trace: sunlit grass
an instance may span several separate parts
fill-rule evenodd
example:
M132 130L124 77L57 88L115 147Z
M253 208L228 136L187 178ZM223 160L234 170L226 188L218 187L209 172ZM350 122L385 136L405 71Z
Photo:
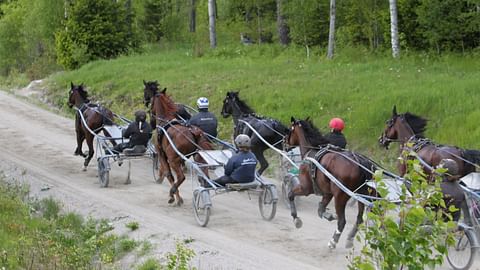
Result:
M377 139L383 130L385 121L390 117L393 104L401 112L409 111L430 119L427 136L440 143L456 145L467 148L479 148L480 130L479 126L480 110L478 103L480 96L480 57L476 55L463 56L451 55L440 57L427 54L415 54L405 55L399 60L392 59L389 55L373 55L361 49L350 48L338 51L336 60L328 61L322 56L316 56L306 59L302 48L284 48L273 46L241 46L221 47L214 51L206 51L204 57L194 57L194 52L186 46L174 48L151 50L146 54L90 63L75 71L57 74L50 80L56 84L52 91L52 98L64 104L70 82L85 83L96 100L108 106L114 111L131 117L133 111L142 107L143 89L142 80L158 80L162 87L166 87L175 101L193 106L198 96L207 96L210 100L211 108L219 117L223 99L227 91L233 90L240 91L240 97L244 99L260 114L277 118L287 124L291 116L300 117L310 116L321 129L326 131L328 120L335 115L344 118L347 126L345 132L351 149L359 150L383 160L385 152L377 146ZM229 138L232 128L231 119L221 119L221 137Z

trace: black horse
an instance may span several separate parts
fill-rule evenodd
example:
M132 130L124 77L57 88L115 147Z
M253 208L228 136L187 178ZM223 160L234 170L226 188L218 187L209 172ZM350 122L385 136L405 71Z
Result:
M260 164L259 174L262 174L269 165L264 156L264 151L269 148L248 126L238 120L242 120L248 123L269 143L282 150L285 135L288 133L288 128L279 121L274 119L259 116L243 101L239 99L239 92L227 92L226 96L224 100L221 114L225 118L232 116L234 124L234 138L239 134L245 134L251 137L251 148Z
M144 88L144 105L148 108L153 99L156 95L159 95L159 85L158 81L147 81L143 80ZM188 120L191 118L191 114L186 109L185 105L181 104L176 104L177 107L176 116L179 120ZM156 127L156 116L151 111L152 115L150 123L152 127Z

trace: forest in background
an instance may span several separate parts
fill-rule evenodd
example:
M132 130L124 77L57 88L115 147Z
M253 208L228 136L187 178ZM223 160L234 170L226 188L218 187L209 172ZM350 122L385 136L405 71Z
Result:
M269 43L301 48L308 57L324 56L328 45L331 13L333 0L301 0L295 1L277 0L105 0L0 0L0 76L7 76L20 73L26 74L30 80L44 77L56 71L76 69L91 61L99 59L112 59L122 55L143 53L149 44L161 45L167 43L187 44L192 47L193 57L201 57L211 49L211 18L215 19L215 46L221 47L239 43L257 45ZM425 52L435 54L477 52L480 44L480 0L343 0L334 5L335 15L335 48L355 47L364 48L373 53L388 51L391 47L391 5L395 4L398 21L398 45L402 52ZM213 5L213 9L209 18L209 5Z

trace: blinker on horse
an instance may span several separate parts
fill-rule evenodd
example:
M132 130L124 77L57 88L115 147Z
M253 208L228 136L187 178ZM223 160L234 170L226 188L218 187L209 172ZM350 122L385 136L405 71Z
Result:
M244 101L239 98L239 92L227 92L225 99L224 98L221 114L225 118L232 116L234 125L234 138L240 134L247 134L251 139L251 151L253 152L260 164L260 169L257 171L260 175L270 166L264 156L264 151L270 148L248 127L248 126L238 120L242 120L248 123L269 143L281 150L283 149L283 143L285 135L289 130L279 121L274 119L261 117L255 114L254 110L249 107Z
M168 140L161 129L157 127L157 139L156 150L159 156L160 166L159 175L160 183L166 176L172 186L169 192L170 197L168 203L174 203L176 198L177 205L183 204L183 199L179 193L179 188L185 179L183 171L184 161L177 153L173 147L176 147L179 152L186 156L194 154L197 149L208 150L213 149L211 145L201 129L195 126L187 126L182 122L176 121L177 107L173 101L166 93L166 88L157 94L152 98L151 109L152 115L156 116L156 122L163 127L168 135L173 140L173 146ZM194 158L198 163L203 161L197 153ZM171 170L174 170L177 177L176 182ZM208 177L208 169L204 168L204 172Z
M308 118L304 120L297 120L292 117L290 130L286 138L286 142L291 146L299 146L302 158L310 157L316 160L332 175L351 191L355 191L359 193L366 194L367 190L365 183L372 177L371 173L361 168L359 164L374 171L376 167L371 161L363 156L347 150L328 145L328 141L312 123ZM294 199L297 196L307 196L311 194L323 194L322 201L319 203L318 214L320 218L324 217L329 218L326 214L326 207L334 197L335 209L338 219L337 224L337 228L328 244L329 248L335 248L346 224L345 209L350 196L342 190L327 176L317 167L312 163L305 162L300 165L299 182L295 183L288 195L290 203L291 215L297 228L301 227L302 223L299 217L298 218ZM358 201L358 210L356 222L354 226L348 235L346 247L352 247L354 238L358 230L358 226L363 222L364 204Z
M69 96L67 104L71 109L74 105L77 109L75 116L75 126L77 145L73 155L79 155L85 158L83 170L86 170L88 165L94 154L94 149L93 145L94 133L97 134L102 130L106 137L111 135L104 129L103 130L104 125L112 125L114 116L112 112L104 107L96 104L91 104L88 98L88 93L84 88L84 84L76 85L71 82L71 88L69 91ZM82 150L82 144L85 139L89 149L88 151L88 155L84 154ZM82 121L82 115L85 122ZM113 140L112 144L116 144Z
M392 112L392 117L386 121L386 126L382 134L379 139L379 143L387 149L391 142L400 142L400 151L407 149L417 152L419 157L424 164L424 170L431 175L431 168L438 166L442 159L451 159L457 162L459 170L459 174L463 176L475 171L475 169L480 162L480 151L463 149L455 146L439 145L424 137L424 133L426 129L427 121L426 119L410 113L398 114L395 105ZM404 162L399 163L399 170L401 175L406 174L406 167Z

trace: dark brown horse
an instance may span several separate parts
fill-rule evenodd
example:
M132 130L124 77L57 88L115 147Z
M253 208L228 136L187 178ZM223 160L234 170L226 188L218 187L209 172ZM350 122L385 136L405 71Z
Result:
M465 150L454 146L438 145L424 137L424 131L426 130L427 120L423 118L408 112L402 114L398 114L394 105L391 119L386 121L386 127L379 139L381 145L388 149L391 142L400 142L400 151L407 148L416 152L422 163L427 174L430 174L433 168L439 164L442 159L450 158L456 161L459 168L459 174L462 176L474 171L477 166L480 162L480 151L474 150ZM399 167L400 174L404 175L406 172L405 162L400 162Z
M284 138L288 130L281 122L275 119L263 117L256 114L244 101L239 98L239 92L227 92L225 99L224 99L221 113L224 118L232 116L234 127L234 132L233 136L235 139L238 134L245 134L251 137L251 151L253 152L260 164L258 172L260 175L268 168L269 164L264 155L264 151L270 148L248 127L248 126L238 120L242 120L248 123L269 143L282 151L283 147Z
M291 120L292 124L290 130L286 138L287 143L291 146L300 146L302 158L310 157L318 161L322 167L342 183L346 188L357 193L366 194L368 190L365 184L367 180L372 178L371 173L358 165L360 164L371 171L375 170L374 164L364 156L328 145L328 141L311 122L308 118L304 120L296 120L293 116ZM299 179L299 183L295 183L288 195L290 203L291 214L298 229L302 224L301 220L297 217L297 213L294 200L295 196L306 196L313 194L323 195L322 201L319 203L318 214L320 218L324 217L331 220L331 216L326 214L326 207L334 197L335 209L338 218L337 229L328 244L329 248L335 248L346 224L345 209L350 196L346 193L327 176L311 162L303 162L300 166ZM349 233L346 246L351 247L359 225L363 222L364 204L358 201L358 212L355 225Z
M179 193L179 188L185 179L183 171L184 161L177 153L173 147L175 146L179 152L188 157L188 156L195 154L197 149L210 150L213 148L202 131L197 126L187 126L176 120L177 106L173 101L166 93L166 88L153 97L151 106L152 114L156 116L156 123L164 128L173 142L174 146L169 142L167 137L163 133L161 129L157 128L158 135L156 149L159 154L160 165L159 176L161 182L166 176L172 186L169 193L170 198L168 203L175 203L174 193L177 201L177 205L183 204L183 200ZM203 162L199 156L195 155L196 162ZM174 178L171 170L174 170L177 177L177 182ZM208 172L205 168L204 172L208 177Z
M159 94L159 86L158 81L147 81L143 80L144 88L144 103L146 107L149 107L150 103L152 103L155 96ZM175 104L176 108L176 117L180 120L187 120L191 118L191 116L184 105L180 104ZM153 113L153 111L152 110L151 115L150 123L152 127L156 127L156 117ZM166 89L165 87L164 90Z
M88 165L94 154L94 149L93 145L94 133L99 133L102 129L105 136L110 136L107 131L103 129L104 125L112 125L114 116L112 112L102 106L90 103L87 92L84 88L84 84L74 85L72 81L69 93L68 104L70 108L74 106L78 109L75 115L75 126L77 145L73 155L79 155L85 158L83 170L86 170ZM82 144L85 139L89 149L87 155L82 152ZM80 113L83 115L86 125L82 121ZM111 142L115 145L115 142Z

